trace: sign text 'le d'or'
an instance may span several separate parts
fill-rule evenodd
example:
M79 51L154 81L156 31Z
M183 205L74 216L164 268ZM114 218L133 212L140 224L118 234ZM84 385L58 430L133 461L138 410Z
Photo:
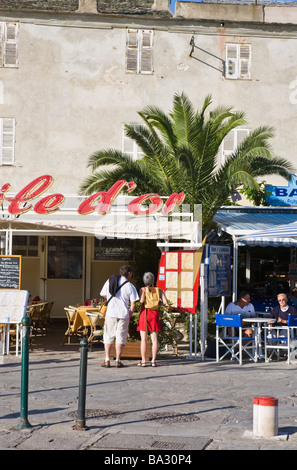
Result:
M35 179L26 186L14 197L7 197L6 194L12 186L8 183L2 186L0 194L0 205L4 200L9 201L8 212L13 215L21 215L33 209L38 214L50 214L59 210L59 206L64 202L65 198L62 194L58 193L45 196L38 201L34 206L29 203L38 198L47 191L54 181L51 175L44 175ZM127 205L127 210L135 215L145 215L154 213L159 211L164 215L169 215L173 210L176 205L180 205L184 201L185 193L172 193L165 203L159 195L155 193L150 193L136 197ZM81 215L87 215L95 212L100 215L108 214L114 201L122 189L126 187L127 193L136 188L136 183L119 180L107 191L102 191L95 193L82 202L76 211ZM150 202L149 207L141 205L145 202Z

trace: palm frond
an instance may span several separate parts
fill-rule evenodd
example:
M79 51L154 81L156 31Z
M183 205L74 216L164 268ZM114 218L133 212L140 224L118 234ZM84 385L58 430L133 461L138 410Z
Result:
M195 204L202 204L203 212L203 231L211 226L214 215L236 189L243 186L258 189L258 178L268 175L278 175L288 180L296 170L288 160L274 155L270 141L275 131L269 126L260 126L252 131L222 163L219 158L221 145L226 136L235 129L247 124L245 114L240 111L235 111L229 106L219 106L211 110L212 98L210 94L205 97L201 109L196 111L192 103L185 93L176 93L173 98L173 105L171 113L166 113L157 106L148 106L138 113L142 120L141 124L133 123L125 125L126 135L136 143L143 153L143 157L135 161L128 155L113 149L102 150L92 154L87 162L92 174L81 185L80 194L91 194L98 191L107 190L118 180L134 181L137 185L134 194L142 194L148 192L155 192L163 196L168 196L174 192L186 192L186 201L193 208Z

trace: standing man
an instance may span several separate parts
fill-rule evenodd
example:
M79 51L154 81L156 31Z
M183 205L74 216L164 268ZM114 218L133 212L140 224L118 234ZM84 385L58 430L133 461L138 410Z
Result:
M123 347L126 343L128 332L130 319L136 308L136 303L139 299L137 291L133 284L129 282L131 278L132 274L130 266L125 265L120 268L120 276L111 276L105 283L100 293L101 296L107 298L107 300L111 299L108 304L105 319L103 340L105 349L105 360L102 365L102 367L110 367L110 352L114 339L116 340L116 367L123 367L124 365L120 360Z

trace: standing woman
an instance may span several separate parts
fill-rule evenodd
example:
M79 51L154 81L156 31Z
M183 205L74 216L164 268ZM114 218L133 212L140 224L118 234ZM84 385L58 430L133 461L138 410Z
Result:
M168 302L164 292L159 288L154 286L154 276L151 272L146 272L143 277L145 287L140 288L140 296L141 310L137 327L137 331L140 331L141 341L141 353L142 359L138 366L146 367L146 353L148 336L148 332L150 332L152 343L152 366L156 367L156 358L158 350L158 334L161 330L161 325L159 315L159 310L160 302L162 302L164 306L168 307Z

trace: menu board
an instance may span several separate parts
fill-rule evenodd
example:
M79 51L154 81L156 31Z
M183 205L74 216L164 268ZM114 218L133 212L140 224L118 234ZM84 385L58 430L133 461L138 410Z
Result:
M21 285L21 256L17 255L0 255L0 289L13 290L15 289L19 290Z
M231 247L223 245L207 245L207 251L206 256L209 260L208 279L208 297L231 295Z
M164 291L168 300L172 303L173 307L185 312L196 313L196 311L198 300L199 278L200 265L203 252L203 247L195 251L178 251L162 252L160 261L157 285L160 288Z
M26 311L28 302L29 295L29 291L21 290L0 290L0 323L21 323L22 318L26 315Z

